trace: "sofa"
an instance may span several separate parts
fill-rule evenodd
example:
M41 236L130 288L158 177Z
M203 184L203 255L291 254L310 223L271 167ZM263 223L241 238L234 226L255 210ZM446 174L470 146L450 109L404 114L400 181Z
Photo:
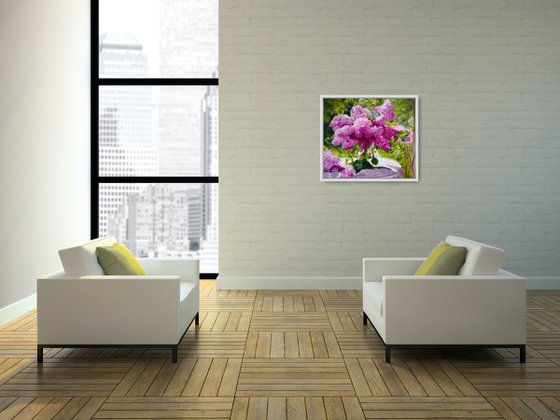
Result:
M526 294L524 278L499 268L505 251L482 243L450 235L444 241L453 246L463 246L467 248L466 260L458 275L420 276L414 274L425 258L363 258L363 320L365 326L370 321L385 346L386 362L391 362L391 349L411 347L498 347L519 349L520 362L525 362L526 324Z
M195 259L156 259L144 258L139 260L149 275L134 275L114 276L104 275L103 270L97 262L95 251L98 246L110 246L117 241L111 236L94 240L81 245L59 251L63 270L37 279L37 359L40 364L43 360L43 349L66 347L150 347L171 349L173 362L177 362L177 347L184 334L192 323L199 324L199 261Z

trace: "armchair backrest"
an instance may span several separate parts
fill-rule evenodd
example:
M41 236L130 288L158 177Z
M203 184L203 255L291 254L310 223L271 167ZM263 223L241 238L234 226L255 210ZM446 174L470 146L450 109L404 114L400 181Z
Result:
M496 275L500 268L502 259L505 254L504 250L471 240L455 236L448 235L445 242L453 246L462 246L467 248L467 253L466 260L459 273L459 275Z
M82 245L60 250L59 255L66 275L78 276L91 275L104 275L102 267L98 264L95 252L97 247L102 246L109 246L115 244L117 239L113 236L106 237L95 239Z

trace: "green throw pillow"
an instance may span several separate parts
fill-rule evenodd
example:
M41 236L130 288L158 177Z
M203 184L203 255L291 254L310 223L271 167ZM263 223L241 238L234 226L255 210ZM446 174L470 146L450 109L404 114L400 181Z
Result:
M416 273L416 275L457 275L465 262L467 251L466 247L460 247L450 246L447 242L439 245L433 250L420 267Z
M96 253L97 259L103 270L106 275L136 275L136 272L133 266L129 263L124 255L116 249L111 246L106 246L104 247L96 247Z
M118 243L112 244L112 248L117 250L124 256L126 260L134 270L135 274L140 275L147 275L147 273L139 262L128 248L124 244Z

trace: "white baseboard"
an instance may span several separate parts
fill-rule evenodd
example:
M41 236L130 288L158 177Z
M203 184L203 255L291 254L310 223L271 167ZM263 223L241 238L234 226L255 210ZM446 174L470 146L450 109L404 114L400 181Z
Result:
M560 277L526 277L526 288L529 290L545 290L560 289Z
M31 310L35 309L37 304L36 301L36 294L33 294L19 301L0 309L0 325L9 322Z
M362 277L239 277L223 276L219 275L216 284L217 289L265 289L269 290L294 289L362 289Z
M362 277L241 277L223 276L219 275L216 284L217 289L238 289L242 290L247 289L251 290L256 289L272 290L293 289L362 289ZM531 290L556 289L560 290L560 277L526 277L526 289Z

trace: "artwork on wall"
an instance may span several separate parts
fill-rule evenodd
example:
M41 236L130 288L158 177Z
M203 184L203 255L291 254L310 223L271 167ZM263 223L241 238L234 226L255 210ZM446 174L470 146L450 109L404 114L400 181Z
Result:
M418 181L418 96L405 95L341 96L321 95L321 181L398 181L405 182Z

